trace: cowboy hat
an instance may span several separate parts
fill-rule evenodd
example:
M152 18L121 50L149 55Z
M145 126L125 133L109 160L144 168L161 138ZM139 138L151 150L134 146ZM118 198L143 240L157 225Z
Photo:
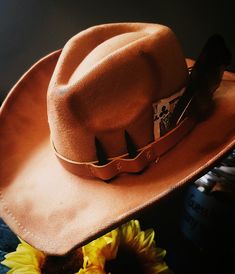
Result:
M42 59L26 72L13 88L1 107L0 122L0 214L7 224L23 239L40 250L50 254L64 254L74 247L82 245L125 221L154 204L165 195L187 183L213 164L234 146L235 122L235 76L231 73L225 73L222 81L213 98L215 105L212 113L205 120L198 123L187 117L173 127L169 126L169 118L182 95L188 80L188 69L180 46L173 32L167 27L155 24L135 23L119 23L96 26L83 31L69 40L63 49L52 53Z

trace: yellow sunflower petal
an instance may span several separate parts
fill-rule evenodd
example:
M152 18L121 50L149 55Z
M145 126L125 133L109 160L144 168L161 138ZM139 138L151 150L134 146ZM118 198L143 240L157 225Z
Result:
M116 257L117 249L118 251L119 241L119 233L118 229L116 229L95 240L83 247L84 262L83 266L84 270L91 266L95 266L99 269L104 269L105 262L106 260L110 260Z
M152 229L150 229L146 231L145 234L145 239L143 241L143 246L148 247L149 247L153 244L155 244L154 240L155 234L154 230Z
M36 271L33 269L29 267L25 266L25 267L18 268L16 269L12 269L7 272L7 274L41 274L41 272L40 271Z
M163 263L160 263L154 266L153 269L152 274L158 274L164 272L164 274L172 274L174 273L170 270L165 262L161 262Z
M78 274L106 274L106 273L102 268L95 266L90 266L89 268L85 269L80 269L79 272L75 273Z
M21 243L17 246L17 248L15 252L8 253L5 257L5 260L1 262L4 265L10 268L12 268L7 272L10 274L12 273L17 274L39 274L41 273L40 268L44 260L45 256L42 252L34 248L22 240L20 239Z

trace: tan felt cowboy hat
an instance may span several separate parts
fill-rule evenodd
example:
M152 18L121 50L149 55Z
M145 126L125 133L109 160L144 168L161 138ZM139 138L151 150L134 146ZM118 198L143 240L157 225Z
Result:
M170 120L188 82L189 74L183 54L176 37L170 29L162 25L138 23L120 23L103 25L90 28L73 37L62 50L54 52L37 62L31 69L27 71L13 88L1 108L0 119L0 215L11 228L22 238L35 247L50 254L64 254L76 246L80 246L125 221L156 202L165 195L189 181L214 163L234 146L235 126L235 76L231 73L226 72L220 85L213 97L214 107L213 112L200 123L187 116L173 127L169 126Z

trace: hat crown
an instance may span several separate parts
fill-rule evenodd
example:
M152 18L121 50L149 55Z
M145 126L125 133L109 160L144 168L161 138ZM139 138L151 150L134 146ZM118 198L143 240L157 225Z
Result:
M108 158L119 156L127 152L125 137L125 130L129 133L138 149L154 140L153 129L153 109L152 104L162 98L166 98L180 90L185 84L188 75L186 65L182 51L174 34L169 28L156 24L132 23L102 25L90 28L73 37L65 46L59 59L49 86L48 97L48 115L52 141L56 149L62 156L74 161L84 162L97 161L95 138L99 140L104 148Z

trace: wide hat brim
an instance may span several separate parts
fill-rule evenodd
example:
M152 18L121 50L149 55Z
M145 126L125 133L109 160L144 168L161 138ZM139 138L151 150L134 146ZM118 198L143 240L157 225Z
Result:
M225 72L221 85L214 96L216 105L212 115L204 121L196 125L194 129L176 146L160 158L158 162L153 164L140 175L122 175L108 183L97 179L93 180L84 179L71 174L62 167L51 148L46 106L47 90L49 82L60 53L57 51L47 56L35 64L19 81L12 89L1 108L0 119L0 208L1 216L10 227L23 239L37 248L47 253L61 255L75 247L82 245L133 217L137 213L149 207L171 192L192 180L212 165L235 145L235 74Z

